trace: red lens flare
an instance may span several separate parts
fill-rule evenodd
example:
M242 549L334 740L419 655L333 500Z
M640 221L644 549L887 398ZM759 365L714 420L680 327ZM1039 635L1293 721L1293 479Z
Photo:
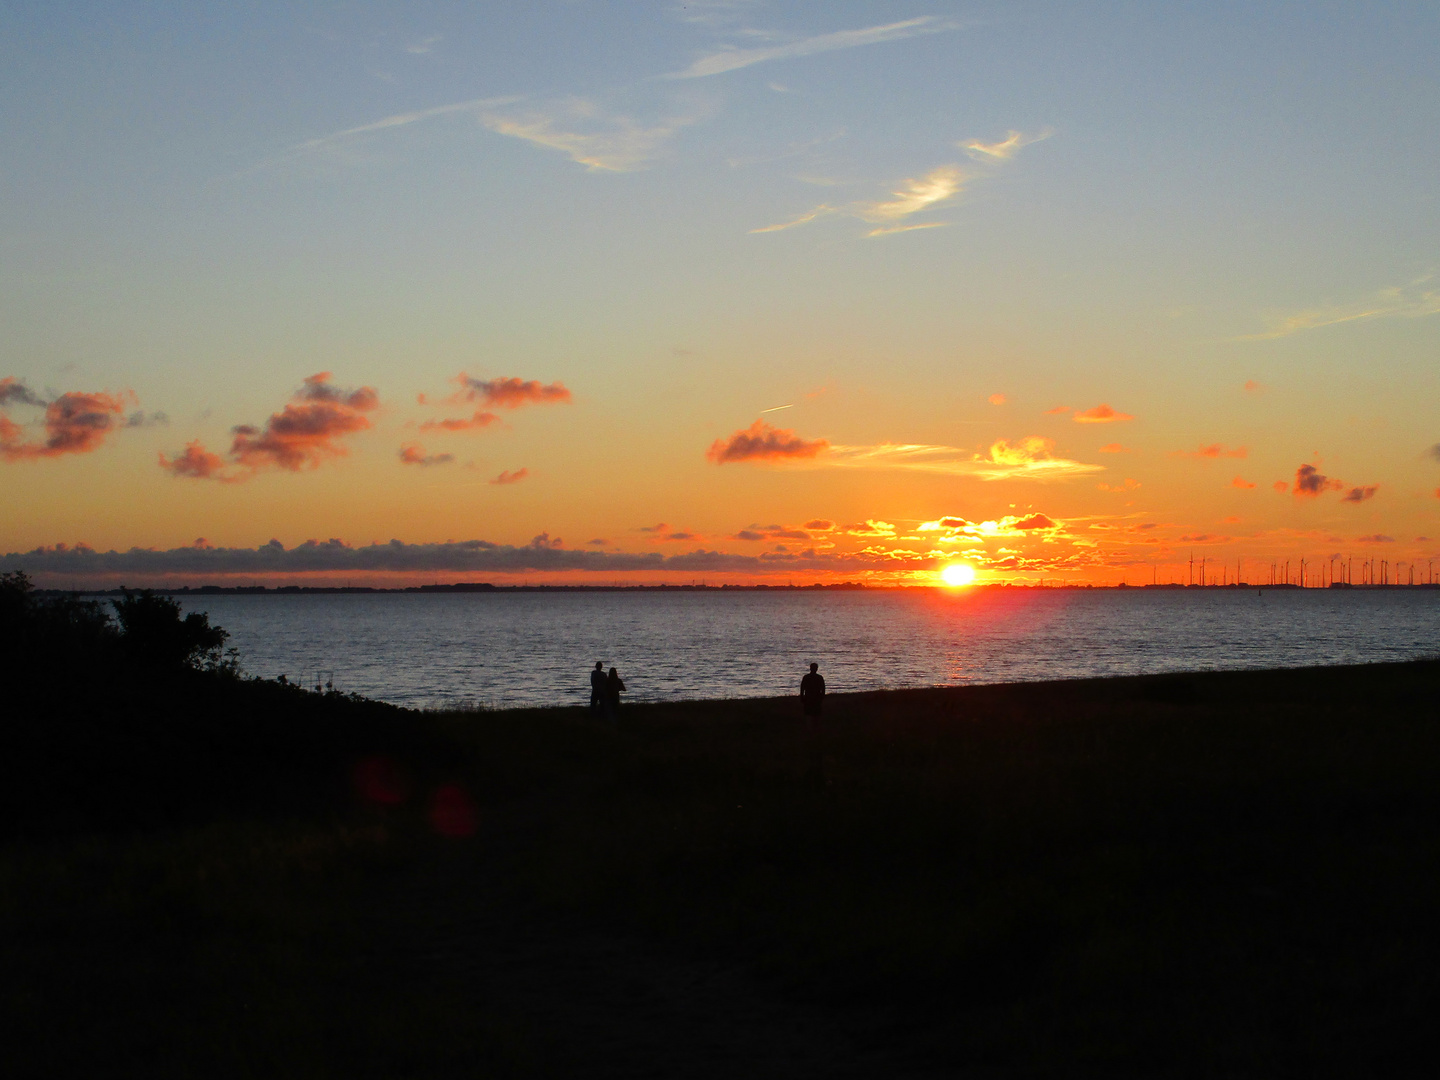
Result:
M477 829L477 816L474 804L464 789L455 784L448 784L439 788L432 798L429 809L429 818L432 826L441 836L461 838L471 836Z

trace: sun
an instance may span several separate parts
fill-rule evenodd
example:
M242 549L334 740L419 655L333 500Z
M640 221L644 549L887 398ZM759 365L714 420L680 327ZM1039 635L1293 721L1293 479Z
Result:
M941 577L944 583L948 586L956 587L970 585L975 581L975 571L973 567L964 563L954 563L945 567L941 572Z

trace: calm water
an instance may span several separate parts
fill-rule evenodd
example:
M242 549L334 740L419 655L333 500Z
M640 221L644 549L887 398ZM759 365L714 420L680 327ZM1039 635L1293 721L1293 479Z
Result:
M525 593L421 595L221 596L185 599L186 610L202 610L231 633L246 672L270 678L282 673L312 685L317 671L332 673L336 688L410 706L474 701L507 707L588 701L588 671L598 658L619 669L631 700L766 696L793 693L809 661L818 662L832 692L1169 671L1383 661L1440 653L1440 591L1346 592L1324 590L1204 592L1020 590L1011 592L697 593Z

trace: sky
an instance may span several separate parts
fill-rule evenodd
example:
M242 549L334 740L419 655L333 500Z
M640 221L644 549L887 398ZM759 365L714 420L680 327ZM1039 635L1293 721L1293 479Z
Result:
M1267 581L1274 566L1358 578L1372 559L1395 581L1440 561L1440 8L1432 3L635 2L186 4L109 2L0 5L0 566L48 585L488 581L928 584L958 562L984 582L1130 584L1193 579Z

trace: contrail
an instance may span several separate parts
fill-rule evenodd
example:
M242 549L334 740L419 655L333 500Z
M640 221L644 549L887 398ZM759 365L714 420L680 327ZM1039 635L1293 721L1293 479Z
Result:
M793 404L786 404L784 405L764 410L761 410L761 414L785 409L793 407Z

